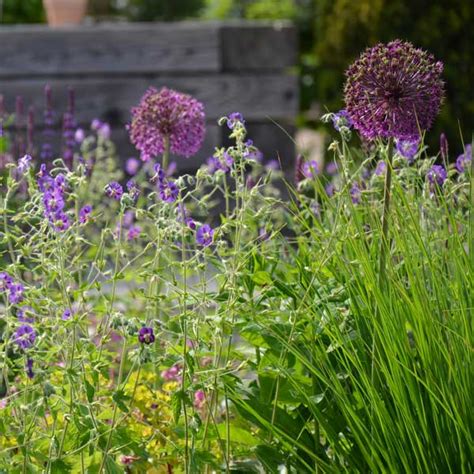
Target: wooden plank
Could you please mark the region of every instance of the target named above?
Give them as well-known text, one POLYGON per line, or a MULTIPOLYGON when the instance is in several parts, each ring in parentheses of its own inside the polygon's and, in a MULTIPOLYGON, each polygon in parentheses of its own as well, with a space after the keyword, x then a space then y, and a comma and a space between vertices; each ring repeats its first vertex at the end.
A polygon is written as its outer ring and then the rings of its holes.
POLYGON ((26 76, 31 77, 127 73, 131 74, 159 73, 168 72, 217 71, 221 69, 221 61, 219 47, 219 23, 212 23, 205 25, 189 22, 178 23, 102 24, 63 29, 52 29, 45 26, 0 26, 0 43, 1 47, 0 78, 26 76))
MULTIPOLYGON (((129 77, 69 79, 56 79, 49 81, 53 89, 53 98, 55 110, 64 111, 66 107, 67 87, 71 85, 76 91, 77 121, 84 123, 90 121, 96 115, 100 115, 115 125, 126 123, 130 117, 130 108, 137 104, 147 87, 153 85, 159 88, 164 85, 193 95, 204 103, 208 120, 216 120, 221 116, 238 110, 250 121, 287 118, 293 121, 298 109, 297 77, 270 74, 246 75, 237 76, 224 74, 203 76, 193 78, 173 76, 146 77, 129 77)), ((24 80, 8 81, 2 80, 0 84, 0 92, 5 98, 7 110, 14 111, 14 100, 17 95, 23 96, 27 107, 32 104, 38 112, 43 109, 42 91, 44 87, 44 80, 24 80)))
POLYGON ((298 39, 296 29, 288 22, 267 23, 263 22, 239 22, 223 24, 221 34, 223 67, 224 71, 273 71, 293 67, 297 64, 298 39))

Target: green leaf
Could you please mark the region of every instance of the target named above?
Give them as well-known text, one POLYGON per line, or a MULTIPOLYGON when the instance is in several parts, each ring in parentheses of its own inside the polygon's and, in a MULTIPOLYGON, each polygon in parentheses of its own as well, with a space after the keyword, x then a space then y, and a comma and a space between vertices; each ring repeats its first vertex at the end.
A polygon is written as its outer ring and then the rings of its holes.
POLYGON ((269 273, 265 271, 258 271, 252 275, 252 279, 257 285, 262 286, 271 285, 273 281, 269 273))
POLYGON ((87 379, 84 379, 84 380, 86 387, 86 391, 87 399, 89 403, 92 403, 95 394, 95 390, 94 386, 87 381, 87 379))

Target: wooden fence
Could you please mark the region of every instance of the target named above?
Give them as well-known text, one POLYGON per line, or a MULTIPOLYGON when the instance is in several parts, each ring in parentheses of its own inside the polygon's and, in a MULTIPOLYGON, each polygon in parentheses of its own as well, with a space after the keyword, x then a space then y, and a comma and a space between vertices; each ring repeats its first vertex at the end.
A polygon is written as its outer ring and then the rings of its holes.
POLYGON ((246 22, 181 22, 177 23, 137 23, 101 24, 65 29, 51 29, 45 26, 0 26, 0 91, 9 110, 14 110, 15 96, 24 96, 25 105, 34 105, 37 117, 44 110, 43 88, 47 82, 53 87, 54 108, 58 111, 65 111, 67 96, 66 90, 71 85, 76 91, 76 120, 84 127, 96 116, 110 122, 121 159, 137 154, 128 140, 123 126, 129 119, 130 108, 137 103, 148 86, 167 86, 193 95, 205 104, 208 125, 205 144, 197 157, 179 163, 182 171, 194 168, 212 153, 214 147, 225 143, 225 131, 216 126, 216 121, 220 116, 236 111, 241 112, 247 119, 250 135, 269 160, 279 155, 286 166, 290 165, 294 153, 292 141, 275 122, 291 133, 298 107, 298 81, 294 72, 297 50, 295 29, 288 23, 246 22))

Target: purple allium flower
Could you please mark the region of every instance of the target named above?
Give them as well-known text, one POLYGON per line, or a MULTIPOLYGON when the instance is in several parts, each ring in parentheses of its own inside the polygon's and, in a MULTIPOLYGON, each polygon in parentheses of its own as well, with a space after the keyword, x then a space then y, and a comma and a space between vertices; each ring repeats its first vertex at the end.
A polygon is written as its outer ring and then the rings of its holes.
POLYGON ((20 283, 11 283, 8 288, 8 299, 11 304, 17 304, 23 301, 23 296, 24 288, 22 284, 20 283))
POLYGON ((410 43, 396 40, 386 44, 379 44, 366 50, 350 67, 346 73, 347 80, 344 88, 346 108, 355 127, 365 139, 371 140, 377 137, 386 138, 413 139, 419 137, 421 131, 430 128, 439 110, 444 94, 444 86, 441 77, 444 65, 440 62, 436 62, 431 54, 415 47, 410 43))
POLYGON ((86 205, 82 207, 79 212, 79 222, 82 224, 84 224, 88 222, 90 218, 92 211, 92 206, 90 205, 86 205))
POLYGON ((32 157, 30 155, 26 154, 26 155, 19 159, 17 169, 19 173, 24 174, 31 166, 32 157))
POLYGON ((8 273, 4 272, 0 272, 0 291, 3 292, 8 290, 13 283, 13 279, 8 273))
POLYGON ((396 150, 400 156, 408 160, 409 163, 411 163, 416 155, 418 151, 421 142, 417 139, 415 140, 396 140, 396 150))
POLYGON ((472 158, 472 146, 473 145, 469 144, 465 146, 465 149, 463 154, 459 155, 456 161, 456 167, 459 173, 463 173, 464 172, 471 166, 472 158))
POLYGON ((28 378, 32 379, 34 376, 33 367, 33 363, 34 363, 32 358, 27 358, 27 360, 25 370, 28 378))
POLYGON ((385 161, 379 161, 375 169, 374 174, 377 176, 381 176, 385 174, 387 167, 387 165, 385 161))
POLYGON ((361 201, 361 190, 359 184, 356 182, 354 182, 350 190, 351 199, 354 204, 359 204, 361 201))
POLYGON ((205 117, 203 104, 190 96, 164 87, 159 92, 154 88, 149 88, 138 106, 132 109, 132 120, 129 127, 130 139, 141 153, 141 160, 147 161, 163 153, 165 148, 165 140, 169 139, 170 151, 177 155, 188 157, 196 153, 202 145, 205 133, 205 117))
POLYGON ((442 159, 446 161, 448 158, 448 150, 449 148, 447 138, 445 134, 446 133, 441 133, 440 138, 440 151, 442 159))
POLYGON ((123 194, 123 188, 118 182, 114 181, 112 181, 106 185, 104 189, 105 193, 107 196, 116 200, 120 200, 123 194))
POLYGON ((34 321, 34 317, 29 317, 28 314, 34 315, 34 312, 32 307, 26 305, 19 308, 17 310, 16 314, 18 321, 26 323, 33 323, 34 321))
POLYGON ((234 112, 229 115, 227 119, 227 126, 229 129, 233 129, 237 123, 245 124, 245 121, 241 113, 237 112, 234 112))
POLYGON ((436 184, 441 187, 442 187, 444 183, 447 178, 447 172, 445 168, 443 166, 439 165, 433 165, 430 169, 427 174, 428 181, 429 181, 431 185, 435 185, 436 184))
POLYGON ((15 331, 14 338, 15 343, 23 350, 27 349, 33 346, 36 338, 36 331, 31 326, 27 324, 23 324, 15 331))
POLYGON ((338 112, 334 114, 333 113, 332 119, 333 125, 336 131, 341 131, 341 127, 351 128, 353 125, 353 123, 347 111, 348 110, 343 109, 338 112))
POLYGON ((70 219, 69 218, 67 214, 62 211, 60 211, 55 213, 48 216, 49 220, 53 227, 55 231, 60 232, 62 232, 68 229, 71 225, 70 219))
POLYGON ((304 176, 308 179, 315 179, 319 173, 319 165, 317 161, 313 160, 304 163, 302 167, 302 172, 304 176))
POLYGON ((141 230, 142 229, 138 226, 131 226, 127 233, 127 240, 133 240, 140 236, 141 230))
POLYGON ((85 137, 85 133, 83 129, 79 128, 77 129, 76 129, 74 137, 76 142, 79 144, 80 144, 84 141, 85 137))
POLYGON ((155 340, 155 336, 152 328, 150 327, 142 327, 139 331, 138 336, 139 342, 143 344, 150 344, 154 342, 155 340))
POLYGON ((196 240, 198 244, 205 247, 210 245, 212 243, 213 239, 214 231, 208 224, 203 224, 205 225, 200 226, 196 234, 196 240))
POLYGON ((179 189, 176 184, 172 181, 163 181, 159 186, 159 195, 161 199, 165 202, 170 203, 175 202, 179 194, 179 189))
POLYGON ((140 161, 134 157, 130 157, 126 162, 125 169, 128 174, 132 176, 134 176, 138 171, 140 167, 140 161))

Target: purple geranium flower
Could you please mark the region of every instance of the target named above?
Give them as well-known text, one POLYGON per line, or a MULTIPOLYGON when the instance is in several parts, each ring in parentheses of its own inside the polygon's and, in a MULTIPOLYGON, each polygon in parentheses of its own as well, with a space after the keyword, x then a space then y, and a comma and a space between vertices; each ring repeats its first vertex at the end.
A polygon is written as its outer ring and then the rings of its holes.
POLYGON ((123 188, 118 182, 114 181, 112 181, 105 186, 105 193, 107 196, 116 200, 120 200, 123 194, 123 188))
POLYGON ((341 131, 341 127, 351 128, 353 125, 353 123, 347 111, 348 110, 343 109, 338 112, 334 114, 333 113, 332 119, 333 125, 336 131, 341 131))
POLYGON ((153 328, 149 327, 142 327, 139 331, 138 336, 139 342, 143 344, 150 344, 154 342, 155 340, 155 336, 153 330, 153 328))
POLYGON ((0 291, 4 292, 5 291, 9 289, 13 282, 13 278, 6 272, 0 272, 0 291))
POLYGON ((242 114, 238 112, 235 112, 230 114, 227 118, 227 126, 229 129, 233 129, 237 123, 242 123, 244 125, 245 121, 242 114))
POLYGON ((463 154, 459 155, 456 161, 456 167, 459 173, 463 173, 464 172, 471 166, 472 158, 472 146, 473 145, 469 144, 465 146, 465 149, 463 154))
POLYGON ((52 214, 48 216, 50 221, 53 226, 54 230, 58 232, 62 232, 68 229, 71 225, 70 219, 69 218, 67 214, 62 211, 52 214))
POLYGON ((405 140, 418 138, 421 130, 430 128, 439 110, 444 94, 444 86, 441 76, 444 64, 435 61, 432 55, 420 49, 415 48, 411 43, 396 40, 386 44, 379 44, 366 50, 346 72, 347 80, 344 88, 346 109, 355 127, 365 139, 371 140, 378 137, 385 138, 393 137, 405 140))
POLYGON ((33 346, 36 338, 36 332, 29 324, 24 324, 15 331, 14 338, 15 343, 22 349, 25 350, 33 346))
POLYGON ((132 109, 132 120, 129 127, 130 139, 141 153, 141 159, 146 162, 165 152, 165 141, 169 141, 170 151, 175 154, 186 157, 194 155, 202 145, 205 133, 205 117, 203 104, 190 96, 164 87, 159 92, 154 88, 149 88, 138 106, 132 109))
POLYGON ((354 182, 350 190, 351 199, 354 204, 359 204, 361 201, 361 197, 362 195, 360 187, 358 183, 356 182, 354 182))
POLYGON ((167 181, 161 183, 159 187, 159 195, 161 199, 165 202, 170 203, 175 202, 179 194, 179 189, 176 184, 172 181, 167 181))
POLYGON ((374 172, 375 175, 377 176, 381 176, 385 174, 387 167, 387 165, 385 161, 379 161, 374 172))
POLYGON ((88 222, 90 218, 92 211, 92 206, 90 205, 86 205, 82 207, 79 212, 79 220, 81 224, 84 224, 88 222))
POLYGON ((24 174, 31 166, 32 158, 30 155, 27 154, 23 156, 23 157, 19 159, 17 169, 20 174, 24 174))
POLYGON ((58 188, 53 188, 43 193, 43 202, 45 209, 47 213, 54 213, 60 211, 64 209, 65 204, 62 191, 58 188))
POLYGON ((18 321, 26 323, 33 323, 34 321, 34 317, 28 316, 28 314, 34 315, 34 312, 31 306, 23 306, 19 308, 18 308, 16 313, 18 321))
POLYGON ((313 160, 310 160, 312 161, 306 162, 302 165, 302 172, 305 177, 309 179, 315 179, 319 173, 319 165, 317 161, 313 160))
POLYGON ((196 236, 196 240, 198 244, 205 247, 210 245, 212 243, 213 239, 214 231, 208 224, 203 224, 197 231, 196 236))
POLYGON ((67 310, 66 308, 62 314, 61 319, 65 321, 69 320, 71 318, 72 314, 72 313, 71 309, 67 308, 67 310))
POLYGON ((396 150, 399 155, 407 159, 411 163, 418 151, 420 143, 418 139, 414 140, 396 140, 396 150))
POLYGON ((132 179, 127 182, 126 186, 129 194, 135 203, 136 202, 140 194, 140 190, 136 182, 132 179))
POLYGON ((447 172, 445 168, 443 166, 439 165, 433 165, 430 169, 427 174, 428 181, 429 181, 431 185, 435 185, 435 184, 441 187, 442 187, 444 183, 447 178, 447 172))
POLYGON ((131 226, 127 233, 127 240, 133 240, 140 236, 141 230, 142 229, 138 226, 131 226))
POLYGON ((10 303, 13 304, 17 304, 23 301, 23 296, 24 288, 22 284, 20 283, 12 283, 9 285, 8 292, 8 298, 10 303))

